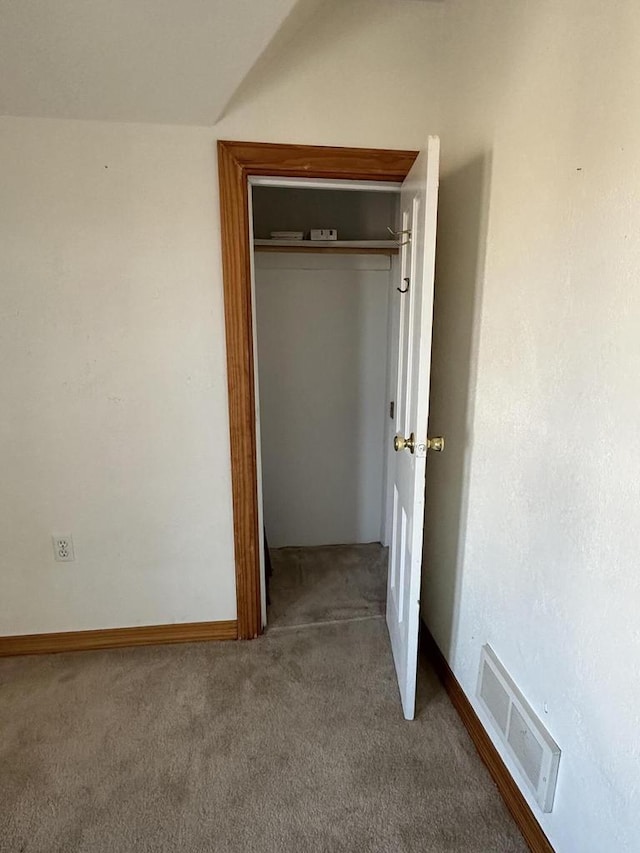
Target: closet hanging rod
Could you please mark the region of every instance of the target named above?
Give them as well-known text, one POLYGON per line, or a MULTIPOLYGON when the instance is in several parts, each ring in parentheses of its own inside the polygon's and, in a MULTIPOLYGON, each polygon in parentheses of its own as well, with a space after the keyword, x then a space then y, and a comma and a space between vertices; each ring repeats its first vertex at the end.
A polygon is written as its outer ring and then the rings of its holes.
POLYGON ((321 253, 379 254, 396 255, 399 251, 397 241, 386 240, 376 241, 312 241, 308 240, 286 241, 254 239, 254 250, 260 252, 291 252, 306 253, 310 252, 321 253))

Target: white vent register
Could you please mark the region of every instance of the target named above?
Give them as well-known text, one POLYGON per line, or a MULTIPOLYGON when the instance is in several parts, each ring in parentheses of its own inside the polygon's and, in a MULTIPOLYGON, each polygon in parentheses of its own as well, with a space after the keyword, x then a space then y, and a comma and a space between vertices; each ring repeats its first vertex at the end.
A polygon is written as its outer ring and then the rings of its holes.
POLYGON ((492 720, 507 750, 517 763, 543 811, 548 813, 552 810, 561 751, 551 736, 534 713, 488 644, 482 647, 477 691, 477 695, 492 720))

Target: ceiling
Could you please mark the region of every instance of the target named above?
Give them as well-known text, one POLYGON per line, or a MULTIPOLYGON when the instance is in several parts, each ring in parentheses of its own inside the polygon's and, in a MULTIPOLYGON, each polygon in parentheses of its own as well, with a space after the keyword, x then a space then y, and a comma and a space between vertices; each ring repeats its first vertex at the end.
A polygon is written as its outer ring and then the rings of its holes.
POLYGON ((185 124, 213 125, 232 95, 297 4, 297 0, 0 0, 0 113, 6 115, 185 124))

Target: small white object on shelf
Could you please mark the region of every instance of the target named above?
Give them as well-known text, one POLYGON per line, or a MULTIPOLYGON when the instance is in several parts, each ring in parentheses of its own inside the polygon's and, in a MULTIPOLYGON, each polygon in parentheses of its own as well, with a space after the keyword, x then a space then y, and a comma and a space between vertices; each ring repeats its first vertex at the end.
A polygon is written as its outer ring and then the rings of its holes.
POLYGON ((304 236, 304 231, 271 231, 270 234, 271 239, 278 240, 303 240, 304 236))
POLYGON ((337 241, 337 229, 311 229, 310 233, 310 237, 311 241, 337 241))

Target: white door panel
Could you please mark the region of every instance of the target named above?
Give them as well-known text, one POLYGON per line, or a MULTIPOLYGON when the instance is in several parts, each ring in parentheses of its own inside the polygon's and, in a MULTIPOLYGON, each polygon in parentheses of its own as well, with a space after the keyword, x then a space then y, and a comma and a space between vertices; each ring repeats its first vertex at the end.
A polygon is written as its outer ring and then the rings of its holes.
POLYGON ((405 719, 413 719, 415 710, 424 506, 432 323, 439 156, 439 138, 430 136, 427 149, 420 153, 402 186, 401 195, 402 223, 400 277, 396 294, 399 304, 399 328, 397 359, 397 385, 395 395, 395 433, 406 440, 413 436, 413 452, 409 445, 395 453, 392 459, 393 507, 387 597, 387 621, 405 719))

